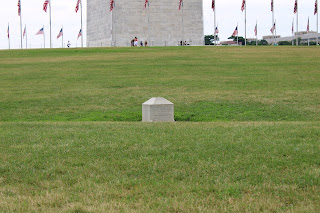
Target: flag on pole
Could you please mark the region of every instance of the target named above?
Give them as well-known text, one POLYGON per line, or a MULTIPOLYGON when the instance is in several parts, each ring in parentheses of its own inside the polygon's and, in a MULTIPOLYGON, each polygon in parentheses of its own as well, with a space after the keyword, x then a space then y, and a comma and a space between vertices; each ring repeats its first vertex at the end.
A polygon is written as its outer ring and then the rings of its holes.
POLYGON ((238 35, 238 31, 237 27, 236 27, 232 35, 233 36, 237 36, 238 35))
POLYGON ((183 5, 183 0, 179 0, 179 10, 181 10, 181 8, 183 5))
POLYGON ((82 0, 78 0, 75 8, 75 12, 77 13, 79 9, 79 5, 81 1, 82 0))
POLYGON ((77 39, 80 39, 78 38, 82 36, 82 29, 80 29, 77 39))
POLYGON ((44 28, 42 28, 35 34, 38 35, 44 35, 44 28))
POLYGON ((246 2, 247 1, 243 0, 241 9, 242 11, 243 12, 245 8, 246 4, 246 2))
POLYGON ((310 29, 309 24, 309 16, 308 18, 307 30, 308 34, 310 29))
POLYGON ((255 36, 257 36, 257 23, 254 30, 255 36))
POLYGON ((276 28, 276 24, 274 23, 273 27, 270 29, 271 33, 273 33, 274 32, 276 28))
POLYGON ((110 12, 113 10, 114 6, 114 0, 110 0, 110 12))
POLYGON ((144 8, 146 8, 148 3, 148 0, 145 0, 144 8))
POLYGON ((23 39, 25 37, 26 33, 26 26, 25 26, 23 34, 23 39))
POLYGON ((62 27, 57 37, 58 40, 63 34, 63 30, 62 27))
POLYGON ((273 12, 274 7, 273 0, 271 0, 271 11, 273 12))
POLYGON ((18 9, 18 16, 22 15, 21 14, 21 5, 20 0, 18 0, 18 5, 17 3, 18 9))
POLYGON ((9 40, 10 37, 9 24, 8 25, 7 34, 9 40))
POLYGON ((294 32, 294 20, 292 23, 292 35, 294 32))
POLYGON ((295 0, 294 10, 294 14, 296 14, 298 9, 298 7, 297 0, 295 0))
POLYGON ((214 12, 215 10, 215 0, 212 0, 212 8, 214 12))
POLYGON ((314 14, 315 16, 318 12, 317 0, 315 0, 315 7, 314 14))
POLYGON ((43 5, 43 9, 46 13, 47 12, 48 4, 49 4, 49 0, 45 0, 44 4, 43 5))
POLYGON ((215 30, 215 34, 218 34, 219 33, 218 26, 217 26, 215 30))

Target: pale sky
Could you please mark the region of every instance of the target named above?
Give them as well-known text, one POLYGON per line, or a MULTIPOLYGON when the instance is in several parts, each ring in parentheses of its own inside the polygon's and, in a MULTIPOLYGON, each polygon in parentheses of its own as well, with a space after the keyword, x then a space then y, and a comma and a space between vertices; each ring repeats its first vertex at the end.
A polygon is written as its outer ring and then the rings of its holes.
MULTIPOLYGON (((64 43, 70 40, 72 47, 81 46, 81 37, 77 41, 77 36, 80 29, 80 11, 75 14, 75 8, 77 0, 52 0, 52 41, 53 47, 62 47, 61 38, 57 41, 57 36, 63 24, 64 32, 64 43)), ((23 27, 27 24, 28 42, 28 48, 40 48, 43 44, 43 35, 35 35, 44 25, 46 37, 46 47, 49 47, 49 14, 43 11, 42 7, 45 0, 22 0, 22 9, 23 27)), ((244 12, 241 12, 241 8, 242 0, 216 0, 216 16, 220 32, 219 36, 221 40, 226 40, 233 33, 238 21, 239 25, 239 36, 244 36, 244 12)), ((7 33, 8 23, 10 23, 10 38, 11 48, 20 48, 20 18, 17 14, 17 4, 18 0, 1 0, 0 15, 0 49, 8 49, 8 44, 7 33)), ((247 38, 254 38, 254 28, 257 20, 258 24, 258 36, 260 39, 264 35, 270 35, 270 29, 272 26, 271 0, 247 0, 247 38)), ((284 36, 290 36, 293 18, 295 19, 294 26, 296 31, 296 17, 293 13, 294 4, 295 0, 274 0, 275 16, 277 24, 277 34, 284 36)), ((310 17, 310 30, 317 31, 316 18, 314 11, 315 0, 299 0, 299 31, 306 31, 308 16, 310 17)), ((214 31, 213 14, 211 7, 212 0, 203 0, 204 18, 204 34, 213 34, 214 31)), ((83 1, 83 18, 84 44, 86 37, 86 1, 83 1)), ((25 49, 25 39, 23 45, 25 49)))

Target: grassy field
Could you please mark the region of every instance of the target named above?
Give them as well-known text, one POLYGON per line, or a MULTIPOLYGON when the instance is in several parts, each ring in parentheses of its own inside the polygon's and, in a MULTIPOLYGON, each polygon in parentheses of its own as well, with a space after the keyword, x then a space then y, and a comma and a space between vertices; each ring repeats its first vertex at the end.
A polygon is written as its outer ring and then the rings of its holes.
POLYGON ((115 48, 0 51, 0 212, 210 212, 320 212, 320 52, 318 47, 231 47, 167 47, 163 48, 115 48), (175 123, 141 123, 141 104, 150 98, 158 96, 164 97, 175 103, 175 123))

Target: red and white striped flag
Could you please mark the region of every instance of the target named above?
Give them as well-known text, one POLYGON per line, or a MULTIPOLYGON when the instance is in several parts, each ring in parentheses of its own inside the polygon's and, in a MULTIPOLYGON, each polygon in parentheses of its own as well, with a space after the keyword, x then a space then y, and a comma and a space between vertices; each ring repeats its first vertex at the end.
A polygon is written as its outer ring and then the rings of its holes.
POLYGON ((26 33, 26 26, 25 26, 23 34, 23 39, 25 37, 26 33))
POLYGON ((81 0, 78 0, 75 8, 75 12, 77 13, 79 9, 79 5, 81 2, 81 0))
POLYGON ((48 4, 51 2, 49 0, 45 0, 44 4, 43 5, 43 9, 46 13, 47 12, 48 4))
POLYGON ((274 32, 276 28, 276 24, 274 23, 273 27, 270 29, 271 33, 273 33, 274 32))
POLYGON ((21 14, 21 5, 20 0, 18 0, 18 5, 17 3, 18 9, 18 16, 22 15, 21 14))
POLYGON ((254 30, 255 36, 257 36, 257 23, 254 30))
POLYGON ((44 35, 44 28, 42 28, 35 34, 38 35, 44 35))
POLYGON ((9 24, 8 25, 7 34, 9 40, 10 37, 9 24))
POLYGON ((297 0, 295 0, 294 10, 294 14, 296 14, 298 10, 298 7, 297 0))
POLYGON ((63 34, 63 29, 62 27, 57 37, 58 40, 63 34))
POLYGON ((246 2, 247 1, 243 0, 241 9, 242 11, 243 12, 246 6, 246 2))
POLYGON ((215 10, 215 0, 212 0, 212 8, 214 12, 215 10))
POLYGON ((80 29, 77 39, 80 39, 78 38, 82 36, 82 30, 80 29))
POLYGON ((234 37, 238 35, 238 31, 237 27, 236 27, 232 35, 233 37, 234 35, 234 37))
POLYGON ((315 7, 314 14, 315 16, 318 12, 318 7, 317 2, 319 1, 316 0, 315 3, 315 7))
POLYGON ((148 0, 145 0, 144 8, 146 8, 148 3, 149 3, 148 0))
POLYGON ((274 7, 273 0, 271 0, 271 11, 273 12, 274 7))
POLYGON ((110 0, 110 12, 113 10, 114 6, 114 0, 110 0))
POLYGON ((179 10, 181 10, 181 8, 183 5, 183 0, 179 0, 179 10))
POLYGON ((308 18, 307 30, 308 34, 310 29, 309 20, 309 16, 308 18))

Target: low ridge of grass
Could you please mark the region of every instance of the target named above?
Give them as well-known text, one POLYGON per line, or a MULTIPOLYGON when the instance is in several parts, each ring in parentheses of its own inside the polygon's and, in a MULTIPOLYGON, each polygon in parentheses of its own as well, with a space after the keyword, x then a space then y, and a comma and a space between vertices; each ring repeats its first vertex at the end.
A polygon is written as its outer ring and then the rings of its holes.
POLYGON ((320 208, 320 149, 319 145, 320 131, 320 122, 234 122, 194 123, 155 124, 118 122, 68 122, 54 123, 33 122, 29 123, 0 123, 0 148, 3 152, 0 156, 0 212, 11 212, 168 212, 317 212, 320 208))

